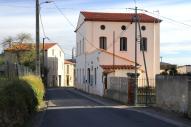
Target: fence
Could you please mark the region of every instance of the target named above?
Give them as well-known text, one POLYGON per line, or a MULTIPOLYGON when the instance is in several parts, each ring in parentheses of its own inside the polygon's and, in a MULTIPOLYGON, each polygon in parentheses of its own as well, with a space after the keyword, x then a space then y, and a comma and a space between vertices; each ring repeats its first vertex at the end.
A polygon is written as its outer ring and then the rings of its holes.
POLYGON ((156 102, 156 90, 155 79, 149 79, 149 84, 147 84, 147 80, 145 79, 138 79, 138 83, 137 94, 137 103, 140 104, 155 104, 156 102))
POLYGON ((155 84, 155 80, 153 79, 149 79, 149 85, 147 84, 146 79, 138 79, 138 87, 136 92, 135 89, 135 80, 134 78, 120 77, 110 77, 108 83, 108 88, 105 93, 105 96, 112 99, 128 104, 135 104, 135 95, 137 95, 137 103, 140 104, 155 104, 156 102, 156 95, 155 84), (134 93, 137 92, 137 94, 134 93))
POLYGON ((22 65, 10 63, 7 63, 3 65, 0 65, 0 80, 11 79, 17 78, 21 76, 27 75, 34 74, 31 68, 30 70, 29 68, 22 65))

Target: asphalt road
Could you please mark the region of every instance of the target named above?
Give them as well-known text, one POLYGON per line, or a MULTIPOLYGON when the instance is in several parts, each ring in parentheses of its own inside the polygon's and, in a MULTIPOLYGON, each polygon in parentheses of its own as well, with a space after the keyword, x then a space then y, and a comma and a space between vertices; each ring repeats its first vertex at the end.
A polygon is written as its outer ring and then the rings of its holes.
POLYGON ((47 98, 49 101, 49 106, 47 110, 44 115, 42 122, 41 127, 177 127, 175 126, 167 123, 147 115, 134 111, 123 109, 112 107, 105 107, 101 104, 93 100, 80 95, 76 93, 74 89, 60 88, 61 89, 55 88, 47 90, 47 98))

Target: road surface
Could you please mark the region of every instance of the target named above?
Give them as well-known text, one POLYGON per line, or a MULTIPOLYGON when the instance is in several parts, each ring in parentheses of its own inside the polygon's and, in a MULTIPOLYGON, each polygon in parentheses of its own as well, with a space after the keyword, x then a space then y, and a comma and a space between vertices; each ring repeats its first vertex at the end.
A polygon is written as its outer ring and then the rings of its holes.
POLYGON ((40 127, 177 127, 174 125, 170 125, 170 124, 152 117, 138 112, 121 108, 117 108, 115 107, 119 106, 114 103, 112 103, 106 106, 99 102, 103 102, 103 100, 97 101, 92 97, 92 99, 85 96, 81 96, 85 93, 82 94, 78 91, 74 89, 70 88, 53 88, 47 90, 48 108, 44 114, 41 125, 40 127))

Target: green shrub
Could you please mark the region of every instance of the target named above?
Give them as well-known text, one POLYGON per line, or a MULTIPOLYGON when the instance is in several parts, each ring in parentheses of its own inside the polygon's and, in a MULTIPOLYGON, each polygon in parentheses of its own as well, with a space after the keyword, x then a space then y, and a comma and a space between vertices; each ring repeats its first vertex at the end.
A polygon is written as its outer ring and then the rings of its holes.
POLYGON ((44 86, 42 82, 41 78, 40 78, 36 76, 30 75, 32 76, 25 76, 20 79, 23 80, 27 82, 32 88, 37 98, 39 106, 43 101, 43 98, 45 93, 44 86))
POLYGON ((17 80, 6 82, 7 84, 4 85, 0 91, 0 123, 1 127, 19 127, 23 125, 25 121, 29 119, 32 114, 37 111, 37 107, 43 100, 44 92, 44 88, 41 80, 40 79, 40 78, 33 76, 27 76, 23 77, 19 80, 17 80))

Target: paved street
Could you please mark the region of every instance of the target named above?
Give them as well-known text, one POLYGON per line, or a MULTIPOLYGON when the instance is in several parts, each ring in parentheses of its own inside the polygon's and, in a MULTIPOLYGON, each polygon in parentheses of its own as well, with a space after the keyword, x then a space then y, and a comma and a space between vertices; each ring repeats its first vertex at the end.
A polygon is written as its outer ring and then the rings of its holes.
POLYGON ((47 97, 49 101, 48 104, 49 106, 47 110, 44 114, 42 122, 41 127, 176 127, 174 126, 162 121, 147 115, 134 111, 121 108, 117 108, 115 107, 120 107, 119 104, 108 101, 107 102, 108 105, 106 106, 101 103, 100 102, 104 103, 102 99, 98 100, 98 98, 92 98, 86 97, 84 93, 80 94, 80 92, 71 88, 52 88, 54 89, 49 89, 47 92, 47 97))

